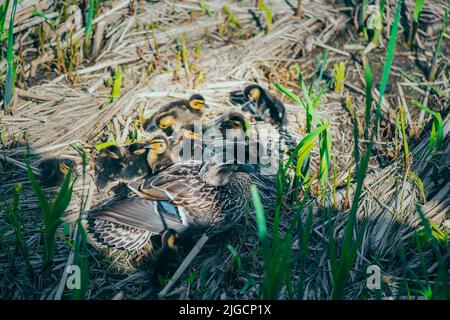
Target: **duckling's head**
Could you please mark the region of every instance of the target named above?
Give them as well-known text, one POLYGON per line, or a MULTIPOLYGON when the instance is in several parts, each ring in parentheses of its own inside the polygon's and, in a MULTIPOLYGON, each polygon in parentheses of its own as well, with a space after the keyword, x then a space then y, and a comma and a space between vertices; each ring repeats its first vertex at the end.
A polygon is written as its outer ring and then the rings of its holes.
POLYGON ((189 108, 193 109, 194 110, 203 111, 204 108, 207 107, 204 97, 198 94, 194 94, 189 98, 188 103, 189 108))
POLYGON ((172 249, 176 248, 176 245, 178 241, 179 237, 179 235, 175 230, 171 229, 165 229, 162 234, 161 237, 161 242, 162 248, 172 249))
POLYGON ((173 163, 171 156, 171 149, 170 144, 168 140, 165 136, 161 135, 157 135, 151 139, 149 144, 146 145, 146 147, 149 151, 147 157, 147 163, 154 173, 160 171, 173 163))
POLYGON ((74 161, 65 158, 61 159, 49 158, 51 159, 46 159, 42 161, 39 165, 41 172, 41 182, 44 186, 49 187, 59 185, 62 183, 67 173, 75 167, 74 161))
POLYGON ((65 176, 68 172, 74 168, 74 162, 68 159, 60 159, 58 164, 58 168, 59 172, 65 176))
POLYGON ((237 138, 238 140, 248 136, 250 127, 250 124, 247 118, 242 114, 238 112, 231 112, 224 115, 220 121, 219 126, 220 130, 225 138, 229 140, 237 138))
POLYGON ((115 160, 121 160, 125 155, 125 154, 124 150, 120 147, 116 145, 112 145, 105 148, 105 152, 108 158, 115 160))
POLYGON ((144 143, 135 142, 135 143, 130 144, 128 147, 128 152, 133 155, 138 156, 144 155, 147 151, 148 149, 145 147, 148 146, 144 143))
POLYGON ((260 97, 261 97, 263 93, 263 89, 258 85, 254 84, 247 86, 244 90, 244 96, 249 100, 254 101, 258 101, 260 97))

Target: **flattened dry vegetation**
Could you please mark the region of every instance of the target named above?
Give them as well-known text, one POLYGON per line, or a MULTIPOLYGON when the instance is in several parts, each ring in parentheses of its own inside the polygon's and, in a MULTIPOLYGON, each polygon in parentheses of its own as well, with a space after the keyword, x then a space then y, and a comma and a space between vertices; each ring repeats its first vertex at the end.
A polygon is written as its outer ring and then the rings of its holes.
POLYGON ((449 299, 450 207, 449 132, 448 1, 379 1, 375 7, 363 7, 356 1, 302 1, 298 11, 297 1, 120 1, 98 1, 4 0, 0 14, 0 299, 13 299, 361 299, 416 297, 449 299), (104 247, 85 231, 89 209, 116 195, 121 185, 117 182, 98 185, 98 162, 109 145, 126 145, 144 139, 144 123, 162 105, 197 94, 203 95, 209 107, 203 117, 208 120, 228 111, 241 111, 229 96, 255 82, 263 86, 284 103, 288 116, 287 129, 301 138, 273 179, 274 204, 268 209, 257 189, 252 187, 247 209, 239 223, 229 231, 209 239, 188 265, 186 258, 199 238, 185 239, 178 244, 178 265, 186 265, 184 272, 171 279, 173 273, 154 281, 147 252, 132 252, 104 247), (55 187, 41 185, 48 175, 41 165, 46 159, 66 159, 67 176, 55 187), (81 266, 81 289, 69 290, 66 285, 68 265, 81 266), (369 266, 377 266, 382 274, 380 288, 371 291, 367 284, 369 266))

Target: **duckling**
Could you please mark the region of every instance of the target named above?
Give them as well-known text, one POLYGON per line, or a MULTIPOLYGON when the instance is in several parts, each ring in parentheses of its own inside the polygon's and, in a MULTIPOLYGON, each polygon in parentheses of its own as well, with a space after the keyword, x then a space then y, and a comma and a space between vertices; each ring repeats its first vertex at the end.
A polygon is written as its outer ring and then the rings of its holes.
POLYGON ((170 276, 175 272, 179 265, 181 259, 180 258, 179 247, 178 249, 177 243, 179 240, 179 235, 175 230, 167 229, 162 232, 161 237, 161 245, 159 249, 157 249, 153 256, 151 267, 153 274, 152 280, 155 285, 161 285, 162 281, 166 278, 170 276))
POLYGON ((287 118, 285 109, 284 105, 281 101, 259 85, 254 84, 247 86, 244 90, 244 95, 249 101, 253 101, 256 105, 256 109, 254 111, 257 117, 260 119, 275 125, 282 126, 287 125, 287 118))
POLYGON ((160 108, 152 117, 148 119, 144 125, 145 130, 151 133, 159 129, 160 129, 169 137, 179 130, 182 126, 187 125, 202 117, 204 108, 207 108, 204 98, 198 94, 194 94, 187 100, 182 100, 173 102, 160 108))
POLYGON ((96 162, 96 170, 97 174, 96 183, 99 188, 103 188, 107 186, 109 182, 118 179, 122 170, 126 167, 125 163, 126 157, 125 158, 126 153, 124 148, 120 146, 115 145, 111 145, 102 150, 100 155, 96 162))
POLYGON ((251 125, 248 119, 241 113, 232 111, 232 112, 225 113, 213 120, 212 122, 208 123, 204 126, 204 130, 207 134, 216 130, 220 132, 222 139, 229 140, 244 141, 249 139, 251 129, 251 125))
MULTIPOLYGON (((302 139, 299 135, 294 133, 285 127, 275 126, 264 121, 250 121, 241 113, 233 111, 222 115, 217 118, 205 126, 209 129, 205 133, 219 131, 224 139, 230 141, 230 140, 252 142, 257 146, 257 150, 258 161, 263 160, 267 166, 270 163, 275 166, 282 159, 286 160, 290 153, 302 139)), ((210 143, 218 135, 210 134, 206 134, 203 138, 206 142, 210 143)))
POLYGON ((126 180, 133 179, 133 178, 146 176, 152 172, 147 162, 147 156, 149 150, 146 143, 136 142, 131 144, 126 148, 125 159, 125 165, 121 172, 120 171, 120 176, 126 180))
POLYGON ((191 124, 185 126, 181 129, 180 133, 174 142, 175 147, 174 148, 178 155, 177 159, 180 161, 195 160, 202 160, 203 154, 203 148, 202 131, 197 128, 195 124, 191 123, 191 124))
POLYGON ((136 250, 144 247, 152 235, 160 233, 166 229, 173 229, 182 237, 187 237, 205 232, 212 235, 226 231, 236 224, 244 211, 249 193, 249 188, 252 181, 249 172, 254 169, 252 165, 220 161, 219 157, 213 157, 206 163, 194 160, 174 164, 163 171, 145 179, 139 187, 129 186, 134 191, 133 195, 123 200, 111 201, 95 209, 91 216, 90 229, 98 240, 104 244, 121 249, 136 250))
POLYGON ((75 167, 74 161, 67 159, 59 159, 53 158, 51 159, 47 159, 40 162, 39 167, 41 171, 41 182, 45 187, 49 187, 60 186, 63 182, 67 173, 75 167))
POLYGON ((168 138, 163 135, 154 136, 146 147, 148 151, 146 160, 153 174, 157 173, 170 166, 174 163, 175 159, 173 159, 173 145, 169 142, 168 138))

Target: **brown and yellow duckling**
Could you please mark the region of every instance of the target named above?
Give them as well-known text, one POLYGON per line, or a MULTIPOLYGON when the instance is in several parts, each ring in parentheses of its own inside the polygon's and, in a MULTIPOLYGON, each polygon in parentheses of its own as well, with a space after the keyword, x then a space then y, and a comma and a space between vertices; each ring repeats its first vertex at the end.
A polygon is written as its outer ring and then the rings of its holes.
POLYGON ((144 129, 148 132, 152 133, 158 130, 162 130, 166 136, 170 137, 184 126, 189 124, 196 120, 202 119, 203 111, 207 106, 204 97, 198 94, 194 94, 187 100, 176 101, 162 107, 145 122, 144 129))
POLYGON ((158 285, 162 285, 164 281, 170 277, 176 270, 181 262, 180 251, 178 247, 179 237, 178 233, 174 230, 170 229, 165 229, 160 236, 161 240, 160 248, 156 249, 153 255, 151 264, 150 268, 153 274, 152 280, 153 284, 158 285))
POLYGON ((125 179, 132 179, 138 177, 143 177, 152 173, 151 169, 148 165, 147 160, 148 150, 147 143, 139 142, 134 142, 127 146, 125 153, 126 153, 125 160, 125 166, 122 171, 120 175, 125 179))
POLYGON ((147 175, 151 172, 146 159, 148 150, 145 143, 136 142, 126 146, 122 146, 112 145, 102 150, 101 155, 97 160, 96 164, 97 172, 97 185, 101 188, 103 188, 111 182, 121 181, 124 182, 128 181, 137 177, 142 177, 147 175))
POLYGON ((149 149, 147 155, 147 163, 151 170, 153 174, 157 173, 170 166, 174 163, 175 159, 172 159, 174 155, 172 151, 173 149, 173 145, 166 136, 162 135, 155 135, 146 146, 147 149, 149 149))
POLYGON ((53 158, 49 159, 46 159, 40 162, 39 167, 41 171, 41 183, 46 187, 60 186, 63 182, 66 176, 69 171, 74 169, 75 165, 75 162, 69 159, 64 159, 53 158))
POLYGON ((204 126, 205 141, 208 141, 208 136, 214 137, 214 131, 216 130, 220 133, 222 140, 230 140, 245 141, 250 138, 251 128, 251 124, 249 120, 241 113, 232 111, 223 114, 204 126))
POLYGON ((190 160, 202 160, 202 142, 200 138, 201 134, 195 133, 193 126, 190 125, 182 128, 176 138, 170 139, 162 134, 155 135, 146 146, 149 150, 147 154, 147 162, 153 173, 159 172, 170 166, 174 163, 182 162, 190 160))
POLYGON ((247 97, 249 103, 253 102, 255 105, 255 109, 251 111, 255 112, 255 116, 261 120, 265 121, 274 125, 282 126, 287 124, 287 117, 285 107, 283 103, 278 98, 273 95, 267 90, 256 84, 247 86, 244 90, 244 95, 246 99, 247 97))

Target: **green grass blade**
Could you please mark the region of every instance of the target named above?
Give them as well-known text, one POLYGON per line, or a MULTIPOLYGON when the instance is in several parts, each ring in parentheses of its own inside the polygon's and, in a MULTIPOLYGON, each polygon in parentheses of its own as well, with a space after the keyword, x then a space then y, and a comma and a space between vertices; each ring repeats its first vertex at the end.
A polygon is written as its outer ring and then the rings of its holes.
POLYGON ((372 95, 373 79, 371 69, 369 64, 365 64, 365 92, 366 96, 365 101, 365 117, 364 136, 364 140, 368 140, 369 129, 371 120, 372 108, 372 100, 373 102, 372 95))
POLYGON ((48 221, 51 213, 51 207, 44 193, 36 179, 35 175, 34 174, 28 161, 26 162, 28 173, 29 179, 32 186, 32 188, 38 199, 39 204, 43 215, 44 221, 48 221))
POLYGON ((266 223, 264 210, 260 196, 258 191, 256 185, 252 185, 250 189, 250 191, 254 207, 255 207, 256 214, 256 218, 258 230, 258 234, 261 241, 263 245, 264 246, 267 240, 267 227, 266 223))
POLYGON ((18 0, 14 0, 13 7, 9 23, 8 37, 7 60, 7 68, 5 88, 4 97, 4 101, 5 107, 7 110, 10 106, 13 100, 14 91, 15 77, 14 51, 14 22, 16 13, 17 5, 18 0))
POLYGON ((85 33, 84 38, 84 50, 85 54, 87 53, 89 48, 92 30, 92 25, 94 14, 94 7, 95 5, 93 0, 90 0, 89 3, 88 11, 86 19, 85 33))
POLYGON ((111 96, 111 102, 113 102, 119 98, 120 96, 121 89, 122 85, 123 73, 120 67, 117 67, 117 68, 114 73, 113 80, 113 86, 111 96))
MULTIPOLYGON (((302 99, 289 90, 285 88, 281 85, 274 82, 274 86, 281 92, 290 98, 299 105, 303 106, 306 110, 307 109, 307 105, 306 103, 302 101, 302 99)), ((318 125, 322 123, 319 117, 315 111, 313 110, 309 110, 309 112, 311 116, 314 121, 318 125)))

